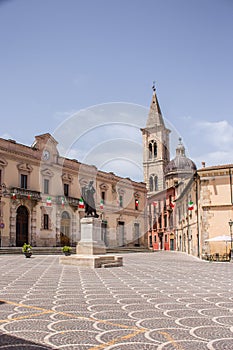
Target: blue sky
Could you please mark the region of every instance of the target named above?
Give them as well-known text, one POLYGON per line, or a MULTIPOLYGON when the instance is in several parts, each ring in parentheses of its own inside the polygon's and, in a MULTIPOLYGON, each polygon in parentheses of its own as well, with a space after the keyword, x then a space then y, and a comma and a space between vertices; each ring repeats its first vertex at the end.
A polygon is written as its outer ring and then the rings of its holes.
POLYGON ((48 132, 58 137, 61 149, 67 156, 91 163, 106 171, 113 171, 117 174, 141 180, 141 160, 140 156, 141 136, 139 128, 145 126, 152 93, 151 86, 155 79, 159 102, 164 118, 172 125, 173 137, 171 152, 173 157, 175 144, 181 136, 186 147, 187 155, 193 159, 199 168, 202 161, 206 161, 206 165, 233 163, 232 141, 233 137, 233 67, 233 0, 85 0, 2 0, 0 4, 0 94, 1 137, 14 139, 18 142, 29 145, 33 143, 35 135, 48 132), (63 146, 64 136, 60 132, 66 130, 65 137, 69 139, 71 130, 67 128, 70 119, 75 120, 72 131, 80 136, 69 145, 63 146), (125 120, 116 115, 120 104, 120 115, 126 115, 125 120), (85 119, 85 126, 81 136, 79 130, 85 119), (75 114, 78 119, 72 119, 75 114))

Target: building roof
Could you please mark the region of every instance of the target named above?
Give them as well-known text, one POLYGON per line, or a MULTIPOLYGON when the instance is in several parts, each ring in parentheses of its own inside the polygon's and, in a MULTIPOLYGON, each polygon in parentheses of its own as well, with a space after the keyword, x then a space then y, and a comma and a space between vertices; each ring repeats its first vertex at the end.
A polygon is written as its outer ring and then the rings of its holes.
POLYGON ((146 128, 150 128, 156 126, 165 126, 158 100, 156 95, 156 91, 154 85, 153 86, 153 92, 150 108, 146 125, 146 128))
POLYGON ((179 138, 179 143, 176 149, 176 154, 175 158, 171 160, 168 164, 165 169, 165 176, 168 176, 172 174, 187 174, 194 173, 197 169, 195 163, 185 155, 185 148, 182 142, 181 138, 179 138))

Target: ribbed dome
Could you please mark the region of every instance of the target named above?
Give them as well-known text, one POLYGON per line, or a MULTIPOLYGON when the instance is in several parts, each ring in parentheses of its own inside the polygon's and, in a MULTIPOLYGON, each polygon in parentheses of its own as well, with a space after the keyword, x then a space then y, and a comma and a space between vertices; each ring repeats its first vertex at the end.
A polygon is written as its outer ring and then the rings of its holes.
POLYGON ((176 157, 168 163, 168 164, 165 169, 165 176, 167 176, 175 173, 178 174, 187 174, 187 175, 196 171, 196 166, 194 162, 190 159, 186 157, 185 152, 185 148, 182 143, 180 137, 179 139, 179 143, 176 149, 176 157))

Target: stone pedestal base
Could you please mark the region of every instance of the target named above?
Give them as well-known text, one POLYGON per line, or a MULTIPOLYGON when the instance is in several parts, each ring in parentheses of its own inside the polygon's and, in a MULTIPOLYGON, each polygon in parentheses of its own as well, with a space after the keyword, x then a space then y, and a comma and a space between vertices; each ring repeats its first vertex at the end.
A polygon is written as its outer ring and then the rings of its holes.
POLYGON ((101 239, 101 220, 92 217, 89 217, 81 219, 81 239, 76 248, 76 252, 77 254, 94 255, 105 254, 106 252, 106 248, 105 244, 101 239))
POLYGON ((66 256, 60 257, 60 263, 62 264, 69 265, 73 265, 81 267, 101 268, 101 267, 105 268, 110 267, 118 267, 123 266, 123 260, 121 256, 115 256, 106 254, 104 255, 79 255, 75 254, 77 255, 66 256))
POLYGON ((95 268, 106 267, 118 267, 123 265, 123 260, 121 256, 117 256, 111 255, 106 254, 106 247, 104 243, 101 238, 101 220, 96 218, 88 217, 81 219, 81 239, 77 245, 75 255, 67 256, 60 257, 60 263, 68 265, 83 266, 95 268))

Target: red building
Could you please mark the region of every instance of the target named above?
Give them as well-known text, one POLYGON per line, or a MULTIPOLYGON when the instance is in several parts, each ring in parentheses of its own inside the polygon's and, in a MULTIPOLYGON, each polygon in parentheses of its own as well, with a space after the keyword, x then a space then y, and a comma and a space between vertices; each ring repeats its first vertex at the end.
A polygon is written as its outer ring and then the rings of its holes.
POLYGON ((148 238, 148 246, 154 250, 176 250, 175 229, 175 217, 174 213, 175 203, 175 188, 174 186, 159 192, 157 194, 153 195, 148 198, 149 227, 148 238))

